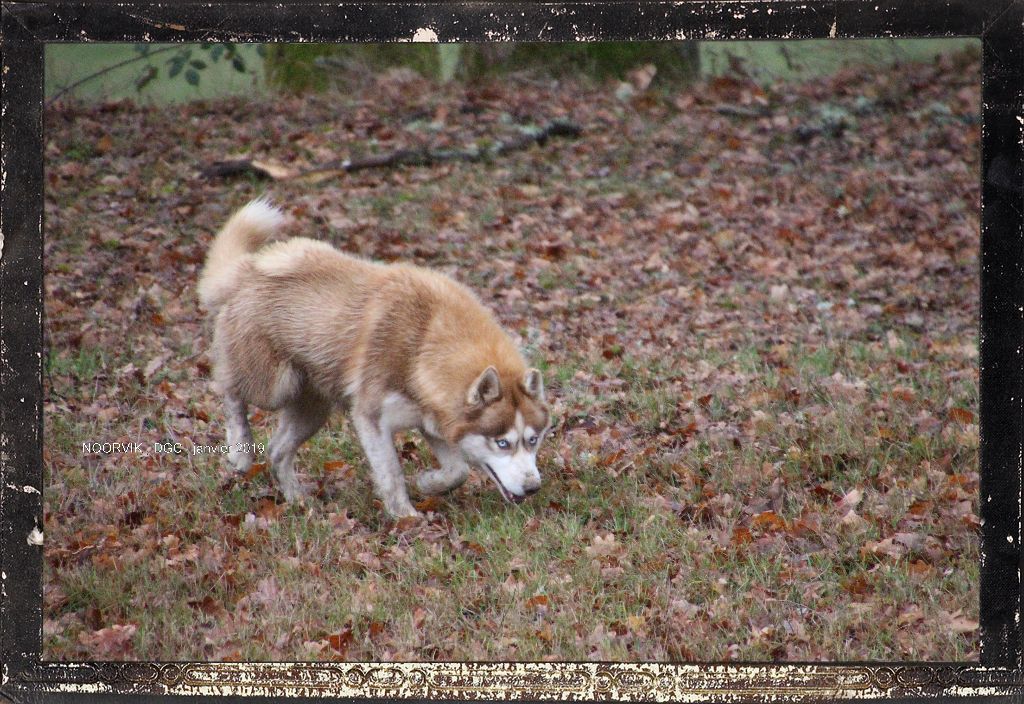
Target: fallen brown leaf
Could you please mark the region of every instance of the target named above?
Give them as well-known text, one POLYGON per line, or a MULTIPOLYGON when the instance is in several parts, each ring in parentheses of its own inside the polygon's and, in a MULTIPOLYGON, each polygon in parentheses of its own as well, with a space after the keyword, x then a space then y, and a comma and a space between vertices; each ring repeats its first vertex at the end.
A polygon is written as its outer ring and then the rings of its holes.
POLYGON ((79 633, 79 642, 88 648, 91 655, 97 660, 108 659, 122 659, 130 653, 132 640, 137 630, 137 626, 133 624, 116 624, 90 633, 86 632, 79 633))
POLYGON ((423 513, 432 512, 437 512, 442 504, 442 500, 437 496, 428 496, 423 499, 415 503, 414 505, 417 510, 423 513))
POLYGON ((349 647, 353 639, 353 632, 351 627, 347 627, 340 632, 335 634, 329 635, 327 639, 330 646, 343 660, 345 658, 349 647))
POLYGON ((949 410, 948 415, 949 419, 964 424, 969 424, 974 422, 975 418, 974 413, 966 409, 958 407, 954 407, 949 410))

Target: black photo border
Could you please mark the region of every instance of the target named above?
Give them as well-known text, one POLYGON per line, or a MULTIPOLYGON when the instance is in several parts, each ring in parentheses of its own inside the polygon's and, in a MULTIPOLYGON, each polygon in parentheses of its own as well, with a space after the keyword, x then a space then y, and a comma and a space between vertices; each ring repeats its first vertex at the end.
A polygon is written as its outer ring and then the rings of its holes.
POLYGON ((0 619, 0 697, 16 701, 53 701, 107 694, 126 701, 149 695, 434 700, 720 701, 951 697, 1024 697, 1022 665, 1021 492, 1024 457, 1024 0, 720 0, 548 2, 222 2, 4 2, 0 29, 2 126, 0 130, 0 619), (982 42, 982 149, 980 305, 981 647, 979 663, 731 664, 611 663, 247 663, 41 662, 43 525, 42 481, 43 247, 43 55, 46 42, 339 41, 410 41, 420 28, 431 29, 440 41, 672 40, 921 37, 979 37, 982 42))

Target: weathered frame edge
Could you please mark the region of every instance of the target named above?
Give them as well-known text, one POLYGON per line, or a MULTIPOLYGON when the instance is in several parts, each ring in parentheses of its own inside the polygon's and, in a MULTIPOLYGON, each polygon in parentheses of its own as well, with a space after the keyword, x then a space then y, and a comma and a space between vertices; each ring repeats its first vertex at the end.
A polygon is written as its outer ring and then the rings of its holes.
MULTIPOLYGON (((65 692, 110 692, 300 696, 561 699, 756 699, 773 692, 794 698, 969 695, 1020 696, 1024 691, 1021 673, 1020 520, 1021 455, 1024 451, 1024 283, 1024 99, 1024 13, 1021 0, 988 4, 986 13, 968 12, 962 2, 946 2, 946 8, 962 12, 961 23, 926 27, 927 36, 980 36, 983 46, 981 399, 983 528, 982 605, 982 664, 811 664, 701 665, 577 663, 439 664, 398 663, 294 664, 119 663, 40 663, 41 615, 41 531, 42 173, 42 42, 68 40, 51 25, 13 22, 20 8, 59 10, 63 31, 73 30, 79 4, 4 4, 4 33, 1 230, 7 240, 0 260, 0 481, 0 645, 3 662, 0 692, 9 696, 65 692), (255 667, 265 675, 251 684, 231 683, 230 674, 241 675, 255 667), (11 594, 25 595, 32 591, 36 603, 13 609, 11 594), (991 599, 1016 588, 1016 603, 997 604, 991 599), (510 676, 522 678, 519 688, 498 682, 510 676), (415 674, 433 668, 440 682, 415 674)), ((865 3, 844 1, 800 4, 819 13, 787 38, 906 35, 905 27, 879 32, 877 23, 867 22, 851 31, 837 27, 864 10, 865 3)), ((414 25, 472 7, 492 10, 526 5, 392 3, 376 7, 407 9, 414 25)), ((171 32, 164 40, 189 41, 197 38, 163 15, 179 8, 139 4, 133 7, 156 8, 155 15, 132 16, 133 23, 171 32)), ((697 5, 692 3, 610 3, 571 6, 575 12, 596 7, 604 19, 617 8, 697 5)), ((304 3, 286 7, 291 12, 367 5, 304 3)), ((736 35, 736 23, 729 20, 713 38, 754 38, 736 35)), ((796 3, 760 1, 743 6, 794 7, 796 3)), ((530 6, 542 15, 564 5, 546 3, 530 6)), ((243 11, 260 3, 216 7, 243 11)), ((547 39, 578 38, 561 36, 555 27, 547 39)), ((736 9, 738 3, 701 3, 736 9)), ((377 28, 370 39, 388 33, 377 28)), ((607 38, 600 32, 583 38, 607 38)))

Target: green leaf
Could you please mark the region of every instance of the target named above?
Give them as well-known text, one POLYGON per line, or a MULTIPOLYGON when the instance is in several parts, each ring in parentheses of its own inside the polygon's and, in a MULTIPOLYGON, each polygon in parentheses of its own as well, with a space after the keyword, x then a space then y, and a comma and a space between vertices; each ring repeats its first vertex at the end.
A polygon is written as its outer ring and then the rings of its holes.
POLYGON ((159 72, 157 68, 149 65, 143 75, 136 81, 135 86, 136 91, 140 92, 153 80, 157 77, 159 72))
POLYGON ((200 76, 198 72, 190 68, 185 74, 185 79, 187 83, 194 86, 198 86, 200 80, 200 76))
POLYGON ((265 44, 256 44, 255 48, 257 55, 262 58, 266 58, 268 53, 267 48, 265 44))
POLYGON ((168 75, 170 78, 174 78, 180 73, 184 66, 184 60, 180 57, 176 57, 169 61, 171 65, 168 75))
POLYGON ((246 71, 246 67, 244 62, 241 58, 236 56, 236 57, 232 59, 232 65, 234 69, 238 72, 244 73, 246 71))
POLYGON ((195 69, 198 70, 203 70, 207 68, 207 64, 201 60, 193 60, 188 63, 195 69))
POLYGON ((210 58, 213 62, 217 62, 221 57, 224 53, 225 47, 218 44, 211 49, 210 54, 210 58))

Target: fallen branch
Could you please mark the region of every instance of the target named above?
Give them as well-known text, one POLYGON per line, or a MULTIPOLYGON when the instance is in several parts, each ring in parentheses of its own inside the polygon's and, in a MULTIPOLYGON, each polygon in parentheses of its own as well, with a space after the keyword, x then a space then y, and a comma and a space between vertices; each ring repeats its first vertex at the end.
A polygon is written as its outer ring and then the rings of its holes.
POLYGON ((715 111, 722 115, 747 118, 756 118, 771 116, 771 110, 765 106, 754 107, 754 108, 737 105, 727 104, 722 104, 715 107, 715 111))
POLYGON ((400 149, 389 153, 330 162, 321 166, 303 170, 293 170, 267 162, 245 159, 214 162, 202 169, 200 173, 205 179, 222 178, 250 174, 262 178, 277 180, 297 179, 301 180, 320 181, 340 175, 375 168, 389 168, 401 166, 425 166, 454 161, 476 162, 488 160, 514 152, 523 150, 535 144, 544 146, 551 137, 578 138, 582 133, 582 128, 576 124, 564 121, 554 121, 542 128, 522 128, 521 134, 506 140, 499 140, 489 144, 462 149, 400 149))

